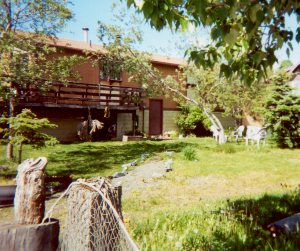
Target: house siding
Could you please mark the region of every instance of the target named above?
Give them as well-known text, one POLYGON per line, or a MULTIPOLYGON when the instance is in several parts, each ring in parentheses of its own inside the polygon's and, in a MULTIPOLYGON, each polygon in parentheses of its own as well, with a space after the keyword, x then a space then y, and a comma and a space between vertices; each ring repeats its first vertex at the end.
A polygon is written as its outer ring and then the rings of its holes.
POLYGON ((127 133, 125 132, 129 132, 132 131, 132 113, 118 113, 117 116, 117 140, 121 140, 123 135, 127 133))
POLYGON ((164 111, 163 116, 163 132, 176 131, 178 131, 178 129, 175 122, 176 118, 179 113, 179 111, 177 110, 173 110, 169 111, 164 111))
POLYGON ((235 122, 233 117, 228 115, 226 116, 221 112, 214 112, 214 114, 220 121, 223 127, 223 128, 227 128, 231 127, 231 128, 235 127, 235 122))
POLYGON ((79 140, 77 136, 77 130, 78 126, 84 119, 86 111, 79 110, 75 109, 70 110, 68 109, 60 109, 58 113, 56 108, 30 108, 37 116, 38 118, 42 118, 47 117, 50 122, 57 125, 57 128, 49 129, 44 129, 43 132, 47 133, 55 137, 62 143, 67 143, 77 141, 79 140))

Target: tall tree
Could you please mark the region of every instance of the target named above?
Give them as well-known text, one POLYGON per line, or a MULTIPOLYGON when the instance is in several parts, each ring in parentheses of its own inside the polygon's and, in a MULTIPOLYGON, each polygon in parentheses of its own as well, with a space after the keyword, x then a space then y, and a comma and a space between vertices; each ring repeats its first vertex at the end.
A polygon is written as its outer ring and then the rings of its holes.
POLYGON ((269 95, 266 96, 264 104, 264 113, 266 121, 269 125, 272 132, 272 136, 276 143, 280 147, 287 148, 299 148, 300 146, 300 96, 292 94, 292 89, 288 81, 291 77, 283 71, 280 71, 272 77, 269 81, 271 82, 269 95))
POLYGON ((206 0, 162 0, 158 1, 148 0, 126 0, 128 6, 134 6, 138 12, 142 13, 151 26, 159 30, 168 26, 172 29, 187 29, 189 25, 200 27, 211 27, 210 35, 213 43, 201 48, 191 48, 186 52, 196 65, 201 65, 205 67, 213 67, 220 57, 223 61, 220 68, 220 73, 229 78, 237 74, 242 81, 248 84, 260 79, 266 77, 268 68, 271 68, 277 60, 275 52, 286 44, 288 56, 293 48, 291 43, 294 37, 298 43, 300 40, 300 27, 294 27, 294 31, 285 24, 288 17, 295 18, 298 24, 300 21, 300 2, 296 0, 224 0, 216 0, 212 1, 206 0))
MULTIPOLYGON (((0 66, 0 99, 6 104, 8 117, 14 117, 15 113, 15 106, 18 101, 24 94, 21 90, 29 87, 44 91, 50 87, 53 80, 64 80, 71 75, 73 66, 77 61, 76 57, 62 57, 49 59, 51 54, 56 50, 48 45, 48 36, 53 36, 64 27, 65 23, 72 18, 72 13, 68 8, 69 4, 69 0, 2 0, 0 3, 0 66)), ((12 159, 12 145, 8 143, 7 152, 7 158, 12 159)))

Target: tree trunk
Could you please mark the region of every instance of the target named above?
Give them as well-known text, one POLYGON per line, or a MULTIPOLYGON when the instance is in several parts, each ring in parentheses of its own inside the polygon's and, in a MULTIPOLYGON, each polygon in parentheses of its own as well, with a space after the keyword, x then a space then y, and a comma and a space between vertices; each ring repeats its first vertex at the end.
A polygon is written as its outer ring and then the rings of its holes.
POLYGON ((22 142, 19 147, 18 161, 18 164, 21 164, 22 160, 22 142))
POLYGON ((13 145, 10 143, 8 143, 6 147, 6 156, 7 160, 12 160, 13 158, 13 145))
POLYGON ((44 170, 48 160, 44 157, 40 157, 34 161, 31 159, 26 160, 18 166, 18 172, 16 180, 17 184, 14 205, 15 203, 15 219, 18 224, 37 224, 41 223, 44 216, 45 202, 45 174, 44 170))
MULTIPOLYGON (((9 118, 10 119, 14 117, 14 101, 12 97, 10 97, 9 100, 8 104, 9 108, 8 114, 9 118)), ((8 160, 12 160, 13 158, 13 145, 9 142, 7 145, 7 158, 8 160)), ((11 134, 12 134, 11 126, 11 122, 9 120, 8 127, 9 131, 9 135, 8 138, 10 142, 12 138, 11 134)), ((10 85, 12 86, 12 82, 10 85)))
MULTIPOLYGON (((10 33, 12 29, 12 5, 11 0, 7 0, 5 4, 6 8, 4 11, 4 13, 7 24, 5 28, 5 32, 1 35, 5 35, 5 33, 10 33)), ((8 115, 11 119, 14 115, 14 108, 13 89, 13 84, 14 83, 10 82, 10 90, 8 102, 8 110, 9 108, 8 115)), ((7 145, 7 156, 6 156, 8 160, 12 160, 13 158, 13 146, 10 142, 7 145)), ((7 68, 5 74, 10 75, 11 71, 9 64, 8 63, 7 68)), ((12 52, 9 52, 7 56, 6 54, 5 57, 8 57, 9 60, 11 60, 13 56, 12 52)), ((9 142, 11 139, 11 127, 10 123, 8 124, 9 130, 9 142)))

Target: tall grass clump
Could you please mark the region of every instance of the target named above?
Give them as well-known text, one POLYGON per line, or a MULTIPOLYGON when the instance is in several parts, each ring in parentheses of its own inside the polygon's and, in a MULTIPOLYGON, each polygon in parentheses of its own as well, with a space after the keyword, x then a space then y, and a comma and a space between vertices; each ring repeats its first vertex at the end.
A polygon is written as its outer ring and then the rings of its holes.
POLYGON ((215 152, 223 153, 232 154, 237 152, 237 148, 231 144, 221 144, 219 145, 218 145, 214 148, 215 152))
POLYGON ((197 160, 197 156, 195 148, 194 148, 190 146, 186 146, 188 147, 184 147, 182 151, 183 155, 185 160, 192 161, 197 160))

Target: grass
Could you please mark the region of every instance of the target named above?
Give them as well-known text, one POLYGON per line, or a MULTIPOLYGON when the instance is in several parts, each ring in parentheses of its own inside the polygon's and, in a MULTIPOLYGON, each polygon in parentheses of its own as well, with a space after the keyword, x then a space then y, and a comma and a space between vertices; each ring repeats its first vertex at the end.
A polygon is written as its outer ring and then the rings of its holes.
POLYGON ((264 195, 255 197, 230 200, 209 200, 197 204, 192 207, 160 211, 149 217, 134 222, 131 227, 133 236, 141 243, 141 250, 299 250, 300 242, 298 233, 287 236, 283 235, 273 238, 266 229, 267 225, 275 220, 278 220, 300 211, 300 197, 298 189, 284 194, 264 195))
MULTIPOLYGON (((33 149, 29 146, 24 147, 23 159, 32 158, 36 158, 39 156, 44 156, 48 158, 48 164, 46 170, 47 174, 60 176, 61 175, 72 175, 73 179, 82 178, 86 178, 98 176, 107 176, 111 175, 115 172, 121 171, 121 165, 132 161, 141 157, 141 154, 146 153, 151 155, 162 152, 169 149, 176 151, 180 151, 188 143, 175 141, 169 142, 156 142, 148 141, 146 142, 104 142, 106 143, 100 142, 58 145, 37 150, 33 149)), ((1 183, 8 182, 16 175, 16 170, 17 164, 14 162, 7 162, 5 159, 5 146, 0 144, 0 165, 9 167, 8 170, 2 171, 0 169, 1 183)))
MULTIPOLYGON (((266 226, 272 222, 291 215, 300 211, 300 194, 298 189, 300 162, 300 149, 293 150, 276 148, 269 145, 258 148, 254 146, 245 147, 242 143, 230 143, 220 146, 210 139, 194 139, 176 140, 155 142, 151 141, 141 142, 102 142, 61 145, 33 152, 30 147, 26 146, 24 156, 28 157, 47 156, 49 161, 47 172, 52 175, 67 175, 71 174, 74 178, 111 175, 115 172, 121 170, 121 164, 127 163, 140 157, 142 153, 150 153, 150 158, 157 155, 166 160, 165 151, 175 151, 171 156, 173 160, 173 171, 167 174, 165 178, 156 179, 156 186, 135 191, 123 197, 123 209, 125 217, 130 220, 130 231, 142 250, 297 250, 300 245, 298 236, 291 235, 272 238, 266 230, 266 226)), ((8 170, 0 172, 2 178, 1 182, 8 182, 15 173, 15 162, 7 163, 1 154, 0 164, 9 166, 8 170)), ((0 153, 5 150, 4 146, 0 146, 0 153)))

